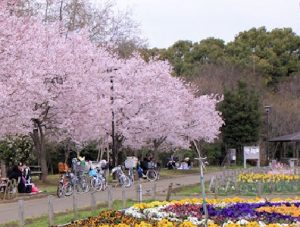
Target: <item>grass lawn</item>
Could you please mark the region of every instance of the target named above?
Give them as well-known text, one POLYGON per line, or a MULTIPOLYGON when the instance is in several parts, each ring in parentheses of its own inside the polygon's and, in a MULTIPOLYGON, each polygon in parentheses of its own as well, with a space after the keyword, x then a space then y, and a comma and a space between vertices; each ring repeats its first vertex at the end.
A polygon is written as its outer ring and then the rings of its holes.
POLYGON ((44 184, 39 178, 34 176, 32 180, 34 184, 38 187, 40 191, 51 194, 55 194, 56 193, 59 177, 61 175, 57 174, 55 175, 48 175, 46 184, 45 182, 44 184))
MULTIPOLYGON (((76 218, 74 218, 74 216, 73 212, 67 212, 56 214, 54 216, 54 225, 65 224, 70 222, 74 220, 84 219, 93 216, 97 216, 100 211, 105 210, 106 205, 104 203, 102 206, 98 206, 98 207, 95 211, 91 211, 91 209, 87 209, 79 210, 78 211, 76 218)), ((38 227, 49 226, 48 220, 48 216, 42 216, 42 217, 31 219, 26 219, 25 222, 25 226, 28 227, 38 227)), ((0 227, 18 227, 20 223, 16 222, 11 222, 6 224, 0 225, 0 227)), ((113 206, 114 209, 118 210, 122 208, 122 201, 116 200, 118 201, 114 201, 113 206)), ((127 200, 127 207, 132 206, 135 202, 131 200, 127 200)), ((149 202, 151 201, 150 199, 149 202)))
MULTIPOLYGON (((174 169, 171 170, 164 168, 160 170, 160 175, 162 179, 164 178, 175 177, 181 175, 183 175, 196 174, 200 172, 199 167, 195 167, 193 168, 188 170, 184 170, 174 169)), ((238 169, 243 167, 241 166, 235 166, 227 167, 225 170, 223 167, 219 166, 207 166, 205 170, 204 169, 204 174, 216 172, 231 169, 238 169)))
MULTIPOLYGON (((188 186, 180 187, 173 190, 173 194, 176 196, 185 196, 190 197, 201 196, 200 183, 198 184, 188 186)), ((234 196, 241 197, 249 198, 247 197, 257 197, 257 193, 255 192, 243 192, 239 194, 232 192, 224 193, 226 192, 218 192, 220 193, 216 196, 219 198, 232 197, 234 196)), ((295 193, 291 192, 275 192, 271 193, 266 193, 262 194, 262 197, 275 198, 273 197, 291 198, 295 197, 295 193)), ((205 185, 206 195, 211 198, 215 197, 215 194, 211 192, 208 192, 209 182, 206 182, 205 185)))

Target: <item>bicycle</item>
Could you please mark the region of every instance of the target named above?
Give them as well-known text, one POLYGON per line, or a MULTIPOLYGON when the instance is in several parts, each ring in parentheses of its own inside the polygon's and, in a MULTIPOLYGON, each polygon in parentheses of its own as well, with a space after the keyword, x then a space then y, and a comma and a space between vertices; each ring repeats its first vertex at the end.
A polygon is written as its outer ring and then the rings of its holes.
POLYGON ((60 199, 60 197, 69 196, 73 194, 74 190, 78 192, 88 192, 90 188, 89 182, 86 175, 80 165, 80 164, 77 163, 77 159, 75 157, 72 161, 73 172, 69 171, 69 170, 62 174, 61 174, 58 185, 57 190, 57 195, 60 199))
POLYGON ((160 176, 159 175, 159 170, 157 166, 157 163, 156 163, 152 161, 150 162, 148 162, 148 167, 146 173, 146 178, 150 181, 154 181, 158 180, 160 176))
POLYGON ((134 183, 134 169, 133 168, 129 168, 128 171, 128 178, 130 179, 131 183, 132 186, 134 183))
POLYGON ((73 194, 73 186, 71 180, 71 174, 70 172, 66 172, 66 173, 61 174, 58 185, 57 190, 57 196, 60 198, 65 196, 69 196, 73 194))
POLYGON ((126 187, 130 187, 132 184, 132 182, 128 176, 127 177, 123 171, 121 166, 117 166, 112 169, 112 175, 115 174, 117 178, 120 185, 126 187))
POLYGON ((104 175, 104 171, 103 171, 98 167, 95 168, 97 169, 92 169, 89 171, 89 175, 91 178, 90 182, 91 188, 92 189, 98 191, 104 191, 107 187, 107 181, 104 175))

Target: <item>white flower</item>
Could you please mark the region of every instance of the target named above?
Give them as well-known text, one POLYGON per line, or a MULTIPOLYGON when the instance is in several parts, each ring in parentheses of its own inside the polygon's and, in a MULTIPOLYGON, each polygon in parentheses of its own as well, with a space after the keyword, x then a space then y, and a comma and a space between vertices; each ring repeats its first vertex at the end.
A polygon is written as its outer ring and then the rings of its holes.
POLYGON ((140 210, 133 207, 129 207, 129 208, 125 210, 124 214, 130 216, 137 218, 145 218, 145 215, 144 215, 139 211, 140 210))
POLYGON ((188 219, 187 220, 198 226, 202 224, 204 224, 205 220, 206 219, 199 220, 195 217, 188 217, 188 219))
POLYGON ((266 225, 264 222, 260 221, 258 222, 260 227, 265 227, 266 225))
POLYGON ((241 225, 244 225, 248 223, 248 221, 244 219, 240 220, 237 222, 237 223, 241 225))

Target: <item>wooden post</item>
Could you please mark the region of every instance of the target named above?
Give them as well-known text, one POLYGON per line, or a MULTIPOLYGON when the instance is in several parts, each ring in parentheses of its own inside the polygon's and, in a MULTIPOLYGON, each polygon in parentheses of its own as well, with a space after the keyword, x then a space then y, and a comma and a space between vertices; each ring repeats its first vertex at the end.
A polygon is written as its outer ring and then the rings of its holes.
POLYGON ((54 214, 53 207, 53 203, 52 199, 53 201, 53 196, 49 195, 51 196, 48 196, 48 220, 49 226, 53 226, 54 224, 54 214))
POLYGON ((153 200, 156 200, 156 193, 157 185, 156 181, 154 181, 152 187, 152 196, 153 200))
POLYGON ((235 181, 235 190, 238 195, 240 195, 240 186, 238 181, 235 181))
POLYGON ((171 196, 173 183, 170 183, 168 189, 166 197, 166 201, 170 201, 170 198, 171 196))
POLYGON ((127 205, 126 197, 125 188, 126 187, 122 186, 122 208, 125 209, 127 205))
POLYGON ((24 215, 24 202, 23 200, 19 200, 18 202, 19 212, 19 225, 20 227, 24 227, 25 226, 24 215))
POLYGON ((142 198, 142 186, 140 182, 140 179, 139 182, 136 188, 137 196, 137 200, 140 204, 141 203, 143 199, 142 198))
POLYGON ((218 181, 215 182, 214 195, 215 199, 219 198, 218 197, 218 188, 219 184, 218 186, 218 181))
POLYGON ((276 183, 272 182, 271 181, 270 188, 271 193, 273 193, 275 190, 275 184, 276 183))
POLYGON ((225 188, 225 192, 227 193, 229 189, 230 185, 230 180, 227 180, 225 188))
POLYGON ((113 203, 112 199, 113 201, 112 190, 112 186, 110 185, 108 185, 108 191, 107 189, 108 193, 108 199, 107 197, 108 201, 108 209, 112 209, 113 207, 113 203))
POLYGON ((210 182, 208 190, 210 193, 212 190, 212 188, 215 183, 215 176, 213 176, 210 181, 210 182))
POLYGON ((74 219, 76 220, 78 218, 77 213, 78 213, 77 210, 77 198, 75 190, 73 193, 72 199, 73 197, 73 209, 74 219))
POLYGON ((260 197, 262 196, 262 182, 258 181, 257 184, 257 196, 260 197))
POLYGON ((91 210, 92 212, 96 210, 97 203, 96 205, 95 191, 94 191, 90 193, 91 199, 91 210))

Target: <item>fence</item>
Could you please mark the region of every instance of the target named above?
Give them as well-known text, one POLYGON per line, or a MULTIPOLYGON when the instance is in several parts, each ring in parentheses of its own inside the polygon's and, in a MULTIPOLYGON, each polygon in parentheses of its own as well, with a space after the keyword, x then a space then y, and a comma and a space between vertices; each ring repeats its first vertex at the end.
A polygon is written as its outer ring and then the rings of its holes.
MULTIPOLYGON (((244 182, 238 181, 238 177, 242 174, 258 173, 267 173, 272 169, 269 167, 263 167, 261 168, 252 168, 240 170, 230 170, 224 171, 222 176, 212 177, 209 184, 208 189, 208 193, 211 193, 215 195, 215 197, 222 195, 222 196, 233 195, 250 195, 262 196, 263 194, 282 193, 289 193, 300 192, 300 179, 296 180, 277 181, 273 181, 267 182, 258 180, 253 182, 244 182)), ((294 168, 292 172, 296 175, 300 175, 300 168, 294 168)))
MULTIPOLYGON (((108 185, 107 189, 104 191, 93 191, 85 193, 78 193, 74 192, 71 196, 63 198, 57 198, 56 196, 50 195, 47 198, 47 213, 49 226, 53 226, 55 222, 55 218, 57 214, 66 210, 64 209, 58 208, 59 201, 65 201, 64 203, 69 205, 68 211, 73 213, 74 219, 78 219, 79 210, 84 208, 93 211, 97 210, 98 205, 102 205, 103 208, 113 209, 113 202, 116 200, 121 200, 122 209, 126 209, 128 198, 137 202, 142 202, 146 198, 152 200, 157 200, 158 191, 166 191, 164 186, 158 186, 156 182, 151 182, 144 184, 138 182, 130 188, 120 187, 112 187, 112 185, 108 185)), ((18 218, 19 226, 25 226, 25 219, 31 215, 27 212, 30 207, 26 206, 25 202, 28 202, 23 200, 18 200, 18 218)))
MULTIPOLYGON (((78 219, 79 210, 84 208, 93 211, 100 205, 109 209, 113 209, 113 202, 117 200, 121 201, 121 207, 126 209, 128 198, 137 202, 142 202, 146 199, 155 200, 169 200, 171 196, 172 188, 181 187, 180 182, 176 183, 159 184, 159 182, 149 182, 145 183, 138 182, 129 188, 112 187, 110 184, 106 190, 106 191, 82 193, 76 193, 74 192, 72 196, 63 198, 60 199, 54 196, 49 196, 45 201, 43 213, 48 214, 48 221, 50 226, 53 225, 57 214, 64 211, 73 212, 74 219, 78 219), (58 206, 63 203, 63 207, 58 206)), ((251 168, 249 169, 225 170, 220 174, 215 174, 209 182, 208 189, 207 191, 216 197, 222 195, 248 195, 250 194, 259 196, 266 193, 279 192, 286 190, 288 190, 292 192, 297 190, 300 191, 300 181, 297 185, 291 182, 279 183, 273 183, 255 182, 247 184, 242 184, 236 180, 240 174, 251 173, 265 173, 269 171, 269 168, 251 168)), ((25 226, 25 218, 35 216, 29 213, 31 207, 28 207, 27 201, 20 200, 18 203, 18 217, 20 226, 25 226)), ((295 169, 295 174, 300 174, 300 169, 295 169)), ((33 208, 31 212, 35 212, 33 208)))

